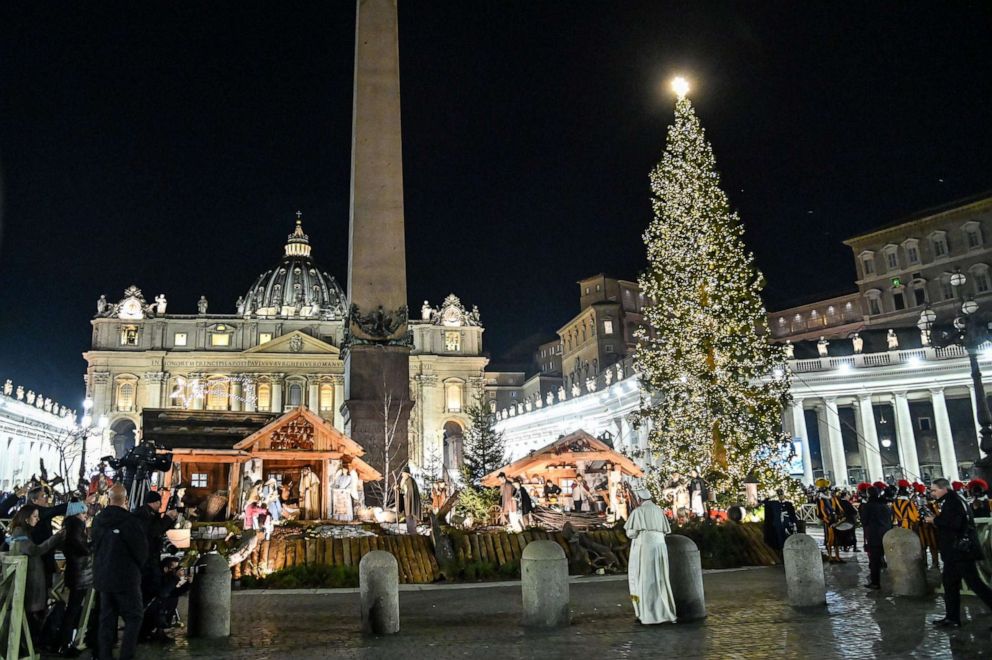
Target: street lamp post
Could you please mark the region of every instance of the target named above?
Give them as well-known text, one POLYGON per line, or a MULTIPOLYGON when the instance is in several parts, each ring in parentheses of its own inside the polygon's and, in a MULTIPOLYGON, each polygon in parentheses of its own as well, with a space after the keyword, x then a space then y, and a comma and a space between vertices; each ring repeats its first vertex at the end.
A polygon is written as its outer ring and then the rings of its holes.
POLYGON ((106 415, 101 415, 94 427, 91 411, 93 404, 92 398, 87 397, 83 403, 84 414, 78 424, 74 419, 70 417, 70 424, 67 431, 71 439, 78 441, 80 446, 79 483, 86 483, 85 475, 86 469, 86 440, 92 436, 102 435, 107 426, 108 421, 106 415))
POLYGON ((979 448, 986 455, 975 462, 975 476, 988 481, 992 476, 992 413, 989 408, 979 362, 979 356, 982 346, 992 338, 988 322, 982 320, 978 315, 979 307, 978 303, 972 299, 963 297, 962 289, 967 281, 966 276, 959 270, 951 275, 950 281, 960 306, 957 315, 950 326, 940 327, 935 325, 937 314, 928 307, 922 312, 917 326, 935 348, 942 348, 954 345, 962 347, 968 354, 973 385, 975 390, 976 420, 980 428, 979 448))

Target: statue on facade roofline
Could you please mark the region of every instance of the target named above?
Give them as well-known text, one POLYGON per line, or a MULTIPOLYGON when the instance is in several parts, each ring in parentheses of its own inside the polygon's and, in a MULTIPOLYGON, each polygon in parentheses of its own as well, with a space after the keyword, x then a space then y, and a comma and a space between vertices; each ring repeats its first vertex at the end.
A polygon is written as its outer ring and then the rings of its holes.
POLYGON ((207 313, 208 305, 208 301, 202 294, 197 304, 198 312, 200 315, 204 315, 207 313))
POLYGON ((820 357, 828 357, 828 349, 829 343, 824 336, 821 336, 818 341, 817 344, 818 353, 820 357))
POLYGON ((23 386, 18 385, 16 389, 16 396, 17 400, 22 401, 23 401, 25 396, 25 392, 23 386))
POLYGON ((889 329, 887 335, 887 342, 888 350, 897 350, 899 347, 899 343, 897 335, 893 329, 889 329))
POLYGON ((35 393, 31 390, 28 390, 26 397, 26 402, 30 405, 34 405, 36 397, 35 393))
POLYGON ((164 294, 160 294, 155 298, 156 306, 156 315, 162 316, 166 314, 167 304, 167 300, 164 294))
POLYGON ((856 331, 852 337, 852 344, 855 354, 859 354, 862 353, 864 341, 856 331))
POLYGON ((238 315, 245 315, 245 300, 243 296, 239 296, 236 303, 236 307, 238 315))
POLYGON ((97 302, 96 307, 97 311, 97 315, 103 315, 107 311, 108 303, 106 299, 105 295, 101 294, 97 302))
POLYGON ((10 396, 13 390, 12 380, 8 379, 4 383, 3 392, 5 396, 10 396))
POLYGON ((784 347, 785 357, 788 359, 794 359, 794 346, 790 340, 786 340, 784 347))

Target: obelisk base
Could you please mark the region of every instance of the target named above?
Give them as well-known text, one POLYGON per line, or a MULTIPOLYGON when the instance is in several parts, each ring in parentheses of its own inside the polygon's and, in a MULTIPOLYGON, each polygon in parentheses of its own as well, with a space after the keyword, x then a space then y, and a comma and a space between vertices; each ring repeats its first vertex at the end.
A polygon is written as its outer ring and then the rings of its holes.
POLYGON ((409 395, 409 348, 400 346, 358 345, 348 349, 345 359, 346 386, 345 401, 342 411, 346 434, 367 451, 361 459, 383 474, 382 482, 366 484, 366 497, 368 505, 382 505, 391 498, 386 489, 393 489, 398 482, 400 472, 408 461, 408 433, 409 417, 413 404, 409 395))

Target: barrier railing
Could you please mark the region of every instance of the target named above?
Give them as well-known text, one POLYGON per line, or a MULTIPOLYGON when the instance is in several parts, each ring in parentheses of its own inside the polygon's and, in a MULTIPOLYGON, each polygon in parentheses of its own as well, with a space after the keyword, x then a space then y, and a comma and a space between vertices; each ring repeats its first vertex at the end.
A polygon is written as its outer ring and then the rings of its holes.
POLYGON ((28 556, 11 556, 5 553, 0 553, 0 565, 2 565, 2 577, 0 577, 0 649, 6 649, 3 657, 12 660, 36 660, 39 656, 35 653, 24 609, 28 563, 28 556), (28 655, 21 655, 22 639, 28 655))

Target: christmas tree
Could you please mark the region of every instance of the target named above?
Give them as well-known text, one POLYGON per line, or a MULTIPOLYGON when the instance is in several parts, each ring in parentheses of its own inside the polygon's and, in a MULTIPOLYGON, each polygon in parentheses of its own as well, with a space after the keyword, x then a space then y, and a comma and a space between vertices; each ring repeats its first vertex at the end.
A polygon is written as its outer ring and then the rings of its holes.
POLYGON ((467 485, 478 486, 481 479, 491 472, 505 465, 505 446, 502 433, 495 430, 495 414, 490 411, 487 405, 480 397, 476 397, 475 402, 465 410, 470 422, 464 438, 464 456, 463 477, 467 485))
POLYGON ((781 410, 789 394, 783 349, 768 342, 766 314, 760 295, 765 282, 743 242, 743 226, 720 187, 712 149, 687 96, 684 81, 679 82, 674 124, 669 127, 664 157, 650 175, 654 217, 644 235, 649 266, 639 279, 641 290, 652 303, 643 311, 648 327, 639 331, 636 359, 643 389, 640 421, 650 420, 650 450, 662 459, 652 475, 655 485, 672 471, 686 474, 695 467, 725 499, 733 501, 741 495, 746 477, 754 476, 765 489, 781 485, 789 478, 785 467, 793 452, 791 442, 781 429, 781 410))

